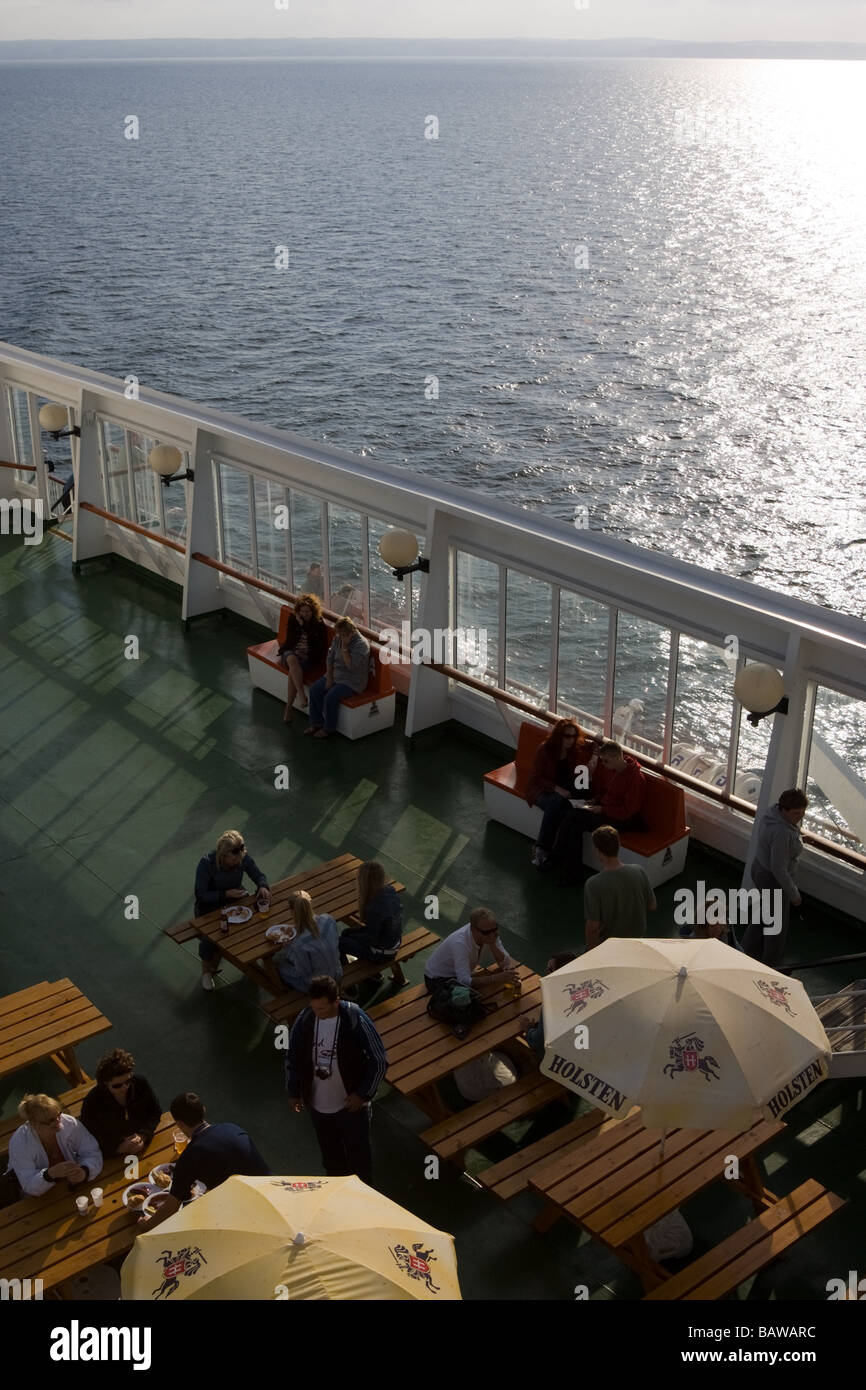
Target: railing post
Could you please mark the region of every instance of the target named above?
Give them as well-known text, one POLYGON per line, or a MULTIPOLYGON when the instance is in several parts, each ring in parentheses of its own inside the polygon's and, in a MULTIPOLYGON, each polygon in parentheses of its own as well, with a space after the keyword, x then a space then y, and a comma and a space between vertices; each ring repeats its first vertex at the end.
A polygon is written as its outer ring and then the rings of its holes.
POLYGON ((181 484, 188 488, 188 517, 183 589, 182 619, 185 624, 192 618, 223 607, 218 571, 193 561, 192 554, 197 551, 214 557, 219 554, 213 464, 211 456, 213 437, 203 430, 196 429, 190 456, 195 482, 181 484))
POLYGON ((73 567, 76 571, 82 562, 106 554, 111 548, 106 536, 105 521, 93 513, 81 510, 80 503, 89 502, 101 507, 105 505, 100 466, 99 427, 93 394, 83 389, 78 410, 81 431, 77 452, 73 449, 74 496, 73 503, 73 567))

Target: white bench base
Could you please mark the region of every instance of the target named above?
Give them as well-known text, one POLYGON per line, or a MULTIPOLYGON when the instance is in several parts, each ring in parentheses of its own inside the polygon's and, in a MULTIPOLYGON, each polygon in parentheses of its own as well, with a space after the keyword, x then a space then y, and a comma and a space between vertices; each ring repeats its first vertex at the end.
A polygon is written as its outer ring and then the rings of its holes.
MULTIPOLYGON (((394 692, 354 707, 341 704, 338 716, 337 731, 351 740, 356 740, 379 730, 392 727, 395 720, 396 696, 394 692)), ((248 666, 252 685, 279 699, 285 705, 287 694, 288 679, 287 673, 248 653, 248 666)), ((296 697, 294 708, 304 708, 296 697)))
MULTIPOLYGON (((484 801, 487 816, 536 841, 544 815, 538 807, 530 807, 524 799, 502 788, 484 782, 484 801)), ((649 856, 622 847, 621 858, 624 863, 635 863, 644 869, 653 889, 684 871, 689 838, 688 833, 677 841, 649 856)), ((583 836, 583 864, 596 872, 600 868, 589 831, 583 836)))

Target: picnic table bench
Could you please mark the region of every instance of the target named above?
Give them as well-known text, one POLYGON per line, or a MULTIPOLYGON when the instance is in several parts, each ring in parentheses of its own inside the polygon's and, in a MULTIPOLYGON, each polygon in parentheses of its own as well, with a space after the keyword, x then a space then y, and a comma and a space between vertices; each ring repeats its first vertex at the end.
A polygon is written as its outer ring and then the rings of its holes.
POLYGON ((754 1155, 759 1148, 785 1131, 784 1123, 760 1118, 743 1132, 673 1129, 666 1133, 661 1154, 662 1131, 644 1128, 639 1110, 627 1118, 599 1128, 595 1134, 551 1160, 530 1179, 529 1188, 544 1200, 545 1206, 533 1224, 538 1231, 545 1231, 565 1214, 637 1271, 647 1290, 664 1281, 669 1275, 650 1255, 644 1237, 645 1231, 712 1183, 723 1178, 729 1155, 737 1155, 740 1176, 730 1182, 749 1196, 758 1214, 778 1201, 774 1194, 766 1189, 754 1155))
POLYGON ((427 1011, 428 995, 424 984, 410 988, 372 1008, 370 1014, 383 1041, 389 1060, 386 1080, 405 1096, 409 1097, 435 1121, 444 1120, 451 1113, 439 1094, 438 1083, 457 1068, 496 1047, 514 1041, 528 1053, 529 1049, 522 1041, 520 1014, 539 1012, 541 1007, 541 981, 526 965, 517 968, 523 995, 516 999, 506 996, 504 979, 495 988, 484 987, 484 997, 497 1006, 484 1019, 473 1025, 467 1037, 459 1040, 448 1027, 430 1016, 427 1011))
MULTIPOLYGON (((422 951, 439 944, 440 938, 427 928, 419 928, 404 936, 400 949, 389 960, 377 963, 359 959, 348 965, 341 978, 340 988, 357 985, 389 968, 396 983, 406 983, 399 965, 422 951)), ((260 1005, 273 1024, 290 1023, 307 1003, 307 995, 291 989, 260 1005)))
POLYGON ((511 1085, 497 1089, 494 1093, 443 1120, 439 1121, 420 1135, 421 1140, 441 1158, 463 1163, 466 1151, 514 1121, 527 1116, 556 1100, 570 1105, 570 1094, 558 1083, 541 1075, 537 1068, 528 1072, 511 1085))
MULTIPOLYGON (((264 934, 270 926, 286 921, 288 916, 288 899, 292 892, 307 891, 310 895, 315 913, 332 915, 337 921, 357 922, 358 903, 357 872, 363 861, 356 856, 347 853, 270 885, 271 905, 265 914, 256 910, 256 893, 232 901, 231 906, 246 906, 252 908, 252 916, 247 922, 230 924, 226 932, 222 927, 221 909, 185 920, 164 930, 166 935, 180 943, 199 937, 209 940, 231 964, 268 992, 279 996, 285 994, 285 987, 271 958, 282 948, 264 934)), ((395 891, 402 892, 405 885, 390 879, 395 891)))
MULTIPOLYGON (((136 1222, 122 1203, 123 1192, 132 1180, 125 1177, 123 1156, 108 1158, 99 1177, 71 1191, 66 1182, 56 1183, 54 1191, 38 1197, 25 1197, 0 1212, 0 1271, 21 1280, 41 1279, 46 1292, 100 1264, 123 1254, 133 1246, 137 1231, 136 1222), (81 1217, 75 1209, 75 1196, 87 1194, 95 1186, 103 1187, 103 1205, 81 1217)), ((139 1156, 139 1176, 144 1179, 155 1165, 176 1159, 172 1135, 176 1123, 168 1112, 162 1115, 156 1132, 145 1154, 139 1156)))
POLYGON ((789 1195, 784 1197, 686 1268, 645 1294, 645 1300, 718 1300, 729 1293, 846 1204, 845 1200, 826 1190, 817 1181, 809 1180, 789 1195))
POLYGON ((527 1189, 537 1172, 543 1169, 553 1157, 570 1149, 580 1141, 605 1126, 609 1127, 620 1122, 607 1117, 598 1109, 593 1109, 569 1121, 558 1129, 477 1174, 475 1180, 501 1200, 506 1201, 527 1189))
POLYGON ((68 978, 51 983, 45 981, 0 999, 0 1078, 49 1057, 69 1081, 80 1085, 90 1080, 75 1057, 75 1045, 112 1028, 112 1024, 68 978))

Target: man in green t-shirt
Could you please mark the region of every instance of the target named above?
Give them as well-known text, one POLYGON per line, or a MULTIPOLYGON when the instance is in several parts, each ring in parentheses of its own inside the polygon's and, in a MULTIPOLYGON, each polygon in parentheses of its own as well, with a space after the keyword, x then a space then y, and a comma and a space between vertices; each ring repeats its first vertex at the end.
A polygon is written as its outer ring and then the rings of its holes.
POLYGON ((633 938, 646 935, 647 911, 656 909, 656 901, 645 871, 637 865, 623 864, 620 859, 620 839, 617 830, 610 826, 600 826, 593 832, 592 839, 602 871, 588 879, 584 886, 584 904, 586 916, 586 944, 588 951, 611 936, 633 938))

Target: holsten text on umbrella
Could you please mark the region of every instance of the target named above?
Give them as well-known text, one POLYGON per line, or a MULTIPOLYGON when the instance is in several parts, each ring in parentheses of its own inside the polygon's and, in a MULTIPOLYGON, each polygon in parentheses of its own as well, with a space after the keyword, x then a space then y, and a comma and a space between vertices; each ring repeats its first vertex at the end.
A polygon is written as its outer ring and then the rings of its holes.
POLYGON ((558 1075, 563 1081, 568 1081, 576 1088, 587 1092, 598 1100, 601 1105, 608 1105, 619 1113, 625 1101, 625 1096, 600 1078, 559 1054, 555 1054, 548 1067, 549 1075, 558 1075))

